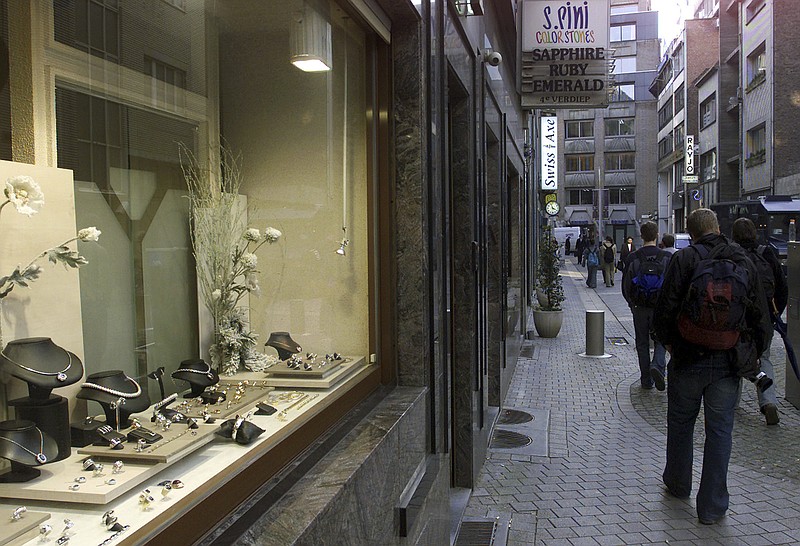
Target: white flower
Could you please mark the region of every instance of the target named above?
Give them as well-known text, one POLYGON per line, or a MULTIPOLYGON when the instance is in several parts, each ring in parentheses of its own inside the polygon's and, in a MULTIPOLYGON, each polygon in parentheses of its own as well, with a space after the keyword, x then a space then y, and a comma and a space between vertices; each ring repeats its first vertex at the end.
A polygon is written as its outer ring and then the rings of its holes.
POLYGON ((251 242, 258 242, 261 238, 260 231, 256 228, 248 228, 244 235, 244 239, 251 242))
POLYGON ((84 241, 89 241, 94 242, 98 241, 99 237, 102 232, 98 229, 93 226, 92 227, 84 228, 78 231, 77 235, 79 240, 84 241))
POLYGON ((44 196, 39 185, 30 176, 20 175, 6 180, 4 194, 15 207, 18 212, 29 217, 38 212, 39 208, 44 205, 44 196))
POLYGON ((215 289, 211 294, 212 300, 217 301, 221 299, 222 294, 220 289, 215 289))
POLYGON ((241 263, 244 268, 248 270, 256 269, 258 263, 257 256, 252 253, 244 253, 241 258, 241 263))
POLYGON ((277 241, 281 237, 282 233, 278 230, 272 227, 267 227, 265 231, 265 238, 269 243, 273 243, 277 241))

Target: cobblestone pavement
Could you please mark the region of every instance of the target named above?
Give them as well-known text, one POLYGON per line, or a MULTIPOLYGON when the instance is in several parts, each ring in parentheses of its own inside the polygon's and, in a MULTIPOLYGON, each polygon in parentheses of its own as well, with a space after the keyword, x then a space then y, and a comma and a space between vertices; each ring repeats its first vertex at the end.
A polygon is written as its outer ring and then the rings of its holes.
POLYGON ((665 458, 666 392, 639 389, 631 314, 620 293, 620 273, 611 289, 603 286, 601 273, 596 291, 585 286, 585 269, 577 267, 572 257, 562 270, 566 298, 564 323, 558 338, 526 341, 522 351, 533 358, 520 357, 505 403, 506 408, 549 410, 548 457, 515 454, 513 449, 491 449, 466 509, 465 517, 497 517, 499 521, 509 521, 508 543, 512 545, 571 545, 621 544, 722 545, 800 544, 800 412, 782 398, 785 366, 780 339, 774 340, 772 353, 776 370, 781 422, 778 427, 766 427, 757 406, 754 388, 746 382, 736 418, 733 453, 729 471, 730 509, 725 519, 709 527, 698 523, 694 503, 702 455, 702 414, 696 434, 694 491, 691 500, 677 500, 666 493, 660 478, 665 458), (585 350, 585 312, 588 308, 605 310, 605 337, 626 337, 629 346, 606 345, 609 359, 584 358, 577 355, 585 350))

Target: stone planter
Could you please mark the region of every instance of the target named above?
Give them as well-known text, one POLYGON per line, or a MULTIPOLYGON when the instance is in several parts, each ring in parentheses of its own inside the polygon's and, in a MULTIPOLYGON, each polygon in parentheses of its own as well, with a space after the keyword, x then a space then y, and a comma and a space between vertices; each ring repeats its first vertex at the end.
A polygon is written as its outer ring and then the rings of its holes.
POLYGON ((555 338, 560 331, 563 321, 563 310, 555 311, 545 311, 534 309, 533 312, 534 325, 539 336, 543 338, 555 338))

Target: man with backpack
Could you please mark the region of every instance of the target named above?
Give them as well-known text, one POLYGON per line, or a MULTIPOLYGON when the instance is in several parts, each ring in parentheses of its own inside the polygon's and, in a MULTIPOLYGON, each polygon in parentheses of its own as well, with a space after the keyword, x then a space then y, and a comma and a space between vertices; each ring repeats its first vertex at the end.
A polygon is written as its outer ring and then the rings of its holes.
POLYGON ((650 341, 656 302, 662 286, 666 269, 672 255, 658 248, 656 244, 658 237, 658 228, 656 222, 646 221, 640 228, 643 246, 629 253, 623 270, 622 293, 631 310, 633 318, 636 349, 639 361, 641 388, 652 389, 654 385, 660 392, 665 389, 666 358, 664 345, 655 340, 652 361, 650 355, 650 341))
POLYGON ((680 250, 671 257, 656 305, 654 324, 656 337, 670 354, 668 391, 666 463, 662 478, 669 492, 679 498, 689 498, 692 488, 693 434, 701 403, 704 408, 705 439, 701 478, 696 500, 698 518, 701 524, 713 524, 724 516, 729 506, 727 474, 731 451, 734 414, 741 388, 739 377, 754 377, 758 370, 758 357, 766 347, 772 328, 758 270, 741 247, 728 241, 720 232, 716 214, 709 209, 701 208, 691 212, 687 219, 687 228, 693 244, 680 250))
MULTIPOLYGON (((732 239, 745 249, 756 267, 759 271, 772 322, 783 313, 788 301, 788 287, 779 258, 771 247, 758 244, 756 225, 748 218, 739 218, 732 224, 732 239)), ((777 406, 777 399, 774 384, 765 390, 756 389, 761 413, 765 415, 766 425, 776 425, 780 422, 777 406)), ((771 335, 764 352, 760 355, 761 369, 769 379, 774 380, 774 370, 770 359, 771 335)))
POLYGON ((607 236, 601 246, 601 253, 603 262, 602 267, 604 282, 606 287, 610 287, 614 285, 614 276, 616 268, 616 261, 617 249, 612 237, 611 236, 607 236))

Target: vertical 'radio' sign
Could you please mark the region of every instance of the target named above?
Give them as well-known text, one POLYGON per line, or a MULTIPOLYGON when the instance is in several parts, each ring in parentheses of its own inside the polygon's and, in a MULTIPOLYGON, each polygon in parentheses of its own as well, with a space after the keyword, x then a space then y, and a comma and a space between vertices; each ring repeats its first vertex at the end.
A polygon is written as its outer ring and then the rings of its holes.
POLYGON ((541 190, 553 191, 557 190, 557 165, 558 143, 557 128, 558 124, 557 117, 553 116, 541 116, 540 135, 541 147, 540 151, 541 163, 541 190))
POLYGON ((694 150, 694 135, 686 135, 685 140, 685 175, 695 175, 694 150))

